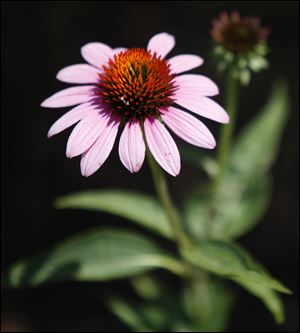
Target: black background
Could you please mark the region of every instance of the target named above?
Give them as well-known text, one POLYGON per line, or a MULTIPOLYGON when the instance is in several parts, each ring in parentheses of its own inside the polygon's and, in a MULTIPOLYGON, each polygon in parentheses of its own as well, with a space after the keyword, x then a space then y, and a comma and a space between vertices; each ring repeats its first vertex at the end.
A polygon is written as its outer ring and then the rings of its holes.
MULTIPOLYGON (((165 31, 175 35, 177 44, 171 54, 194 53, 208 59, 210 47, 210 22, 223 10, 238 9, 242 15, 260 15, 265 25, 271 27, 270 43, 271 51, 269 58, 272 68, 255 76, 248 88, 242 91, 240 112, 237 123, 237 131, 258 111, 268 96, 272 82, 279 77, 288 79, 292 108, 284 135, 278 159, 272 170, 274 185, 273 197, 269 210, 256 229, 241 239, 242 243, 277 277, 295 292, 293 296, 283 296, 286 307, 287 321, 281 326, 276 326, 262 304, 244 291, 236 288, 239 296, 231 318, 229 331, 296 331, 298 327, 298 182, 299 142, 298 122, 298 14, 299 6, 297 1, 227 1, 168 1, 146 2, 122 1, 36 1, 3 1, 2 6, 2 124, 1 128, 2 154, 2 222, 1 227, 2 271, 17 259, 44 250, 66 236, 93 226, 107 224, 130 225, 128 221, 105 214, 98 214, 76 211, 57 211, 52 207, 53 198, 70 192, 90 188, 121 187, 153 192, 147 165, 136 175, 132 175, 119 163, 116 148, 100 171, 88 179, 80 176, 79 159, 68 160, 65 156, 65 145, 70 129, 48 141, 46 134, 52 123, 66 111, 59 109, 43 109, 39 106, 42 101, 53 93, 69 86, 54 79, 58 70, 68 65, 82 62, 79 51, 81 46, 90 41, 100 41, 115 47, 121 46, 132 47, 139 46, 146 47, 148 40, 156 33, 165 31)), ((112 331, 127 329, 107 311, 101 299, 101 293, 110 288, 131 297, 132 293, 126 281, 107 283, 65 283, 40 287, 32 290, 2 291, 2 331, 112 331)), ((176 202, 180 203, 185 197, 193 183, 204 176, 184 162, 180 176, 176 179, 168 177, 176 202)), ((223 92, 222 81, 208 60, 197 72, 208 75, 219 83, 223 92)), ((219 127, 212 122, 204 121, 217 136, 219 127)), ((166 273, 159 273, 171 283, 177 283, 166 273)), ((222 95, 216 99, 222 101, 222 95)))

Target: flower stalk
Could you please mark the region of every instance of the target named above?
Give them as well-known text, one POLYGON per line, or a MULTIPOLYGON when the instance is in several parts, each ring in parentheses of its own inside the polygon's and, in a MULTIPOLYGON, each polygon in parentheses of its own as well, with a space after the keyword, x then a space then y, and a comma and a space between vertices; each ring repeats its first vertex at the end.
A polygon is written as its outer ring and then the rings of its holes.
POLYGON ((216 183, 218 183, 220 178, 222 178, 223 174, 226 169, 228 164, 228 160, 231 147, 232 139, 233 134, 235 125, 237 108, 238 102, 239 86, 239 82, 236 77, 229 72, 227 79, 227 88, 225 100, 225 106, 230 118, 230 122, 224 126, 222 126, 220 136, 219 147, 217 151, 217 162, 219 166, 219 171, 216 177, 216 183))
POLYGON ((219 169, 212 180, 210 201, 210 205, 208 207, 208 217, 210 221, 207 226, 207 234, 210 234, 210 224, 214 218, 214 211, 215 201, 219 186, 228 166, 228 162, 231 149, 232 141, 236 120, 240 83, 237 77, 230 71, 227 76, 227 82, 226 86, 227 88, 225 98, 225 106, 227 111, 230 118, 230 122, 221 128, 220 138, 217 153, 216 161, 219 169))
POLYGON ((170 195, 165 177, 161 168, 155 161, 150 152, 147 149, 147 156, 150 167, 155 188, 158 196, 160 200, 166 214, 168 220, 173 231, 175 237, 178 243, 181 248, 186 247, 190 242, 190 241, 183 228, 181 224, 181 220, 178 212, 173 203, 170 195))

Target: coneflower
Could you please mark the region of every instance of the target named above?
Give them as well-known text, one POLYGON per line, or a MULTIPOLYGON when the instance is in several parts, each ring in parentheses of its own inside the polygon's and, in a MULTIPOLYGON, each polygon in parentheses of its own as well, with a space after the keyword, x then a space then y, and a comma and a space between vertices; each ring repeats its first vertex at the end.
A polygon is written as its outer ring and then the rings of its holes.
POLYGON ((166 33, 160 33, 151 38, 146 48, 113 49, 103 43, 90 43, 82 47, 81 54, 88 64, 78 64, 67 67, 58 72, 57 77, 60 81, 71 83, 87 84, 62 90, 44 101, 41 106, 51 108, 77 106, 57 120, 48 131, 48 138, 77 123, 68 140, 66 155, 70 158, 81 155, 81 171, 83 176, 89 176, 98 170, 108 157, 113 147, 119 128, 123 129, 119 143, 119 156, 125 167, 131 172, 138 172, 144 161, 146 148, 145 141, 152 155, 164 170, 175 177, 180 171, 180 157, 177 146, 165 125, 181 138, 194 145, 204 148, 212 149, 216 145, 213 135, 202 122, 181 108, 185 108, 190 111, 221 123, 226 123, 230 120, 222 107, 208 97, 218 95, 218 88, 215 83, 205 76, 193 74, 178 75, 199 66, 204 62, 199 56, 186 54, 165 59, 166 55, 172 50, 175 44, 174 37, 166 33))

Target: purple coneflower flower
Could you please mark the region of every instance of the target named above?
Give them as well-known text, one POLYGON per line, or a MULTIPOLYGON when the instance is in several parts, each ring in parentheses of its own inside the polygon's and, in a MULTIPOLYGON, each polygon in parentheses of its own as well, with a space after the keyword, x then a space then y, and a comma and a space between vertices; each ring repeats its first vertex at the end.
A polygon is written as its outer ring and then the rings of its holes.
POLYGON ((108 157, 113 147, 119 128, 123 128, 119 143, 119 156, 125 167, 132 173, 139 171, 145 158, 146 142, 150 152, 163 169, 175 177, 180 171, 180 157, 177 146, 165 125, 181 138, 194 145, 210 149, 214 148, 216 143, 212 134, 202 122, 181 108, 184 108, 201 116, 226 124, 230 120, 222 107, 208 97, 218 95, 218 87, 206 76, 191 74, 177 75, 202 65, 203 61, 199 56, 186 54, 175 56, 167 60, 165 58, 175 45, 174 37, 166 33, 160 33, 151 38, 146 49, 140 48, 119 48, 113 49, 102 43, 89 43, 82 47, 81 54, 88 64, 78 64, 67 67, 58 72, 57 77, 60 81, 78 84, 86 84, 65 89, 53 95, 44 101, 40 106, 54 108, 78 105, 53 124, 48 133, 48 138, 77 123, 70 136, 67 143, 66 155, 70 158, 81 155, 81 171, 83 176, 89 176, 98 170, 108 157))
POLYGON ((220 18, 213 21, 213 26, 211 32, 215 42, 218 44, 223 45, 225 49, 229 50, 236 54, 249 52, 254 51, 256 46, 266 41, 266 39, 270 31, 269 28, 263 28, 260 23, 260 17, 247 17, 241 18, 239 13, 237 11, 233 11, 230 16, 225 12, 221 13, 220 18))
POLYGON ((266 56, 268 52, 267 39, 270 29, 262 26, 259 17, 241 17, 237 11, 233 11, 229 14, 223 11, 218 19, 213 20, 211 32, 214 43, 213 54, 219 70, 230 72, 230 75, 244 85, 248 84, 250 81, 252 73, 257 73, 268 67, 268 63, 266 56))

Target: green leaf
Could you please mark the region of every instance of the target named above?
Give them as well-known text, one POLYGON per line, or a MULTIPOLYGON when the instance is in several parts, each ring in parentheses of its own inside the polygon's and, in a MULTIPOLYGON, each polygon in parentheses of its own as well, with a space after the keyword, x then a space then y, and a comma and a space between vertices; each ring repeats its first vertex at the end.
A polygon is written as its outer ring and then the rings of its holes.
MULTIPOLYGON (((179 331, 172 329, 174 325, 182 324, 182 319, 178 313, 171 312, 169 308, 165 306, 165 304, 150 302, 141 302, 125 300, 119 297, 111 296, 105 302, 113 313, 134 332, 156 332, 179 331)), ((175 305, 179 307, 180 303, 175 305)))
POLYGON ((143 304, 135 304, 136 311, 141 311, 143 315, 144 321, 151 330, 157 332, 177 332, 196 331, 196 329, 191 321, 187 317, 184 311, 182 302, 180 302, 181 292, 181 288, 175 288, 170 284, 169 280, 164 281, 160 281, 157 276, 151 273, 147 273, 142 275, 131 278, 131 283, 138 296, 143 300, 143 304))
POLYGON ((215 217, 212 226, 212 232, 215 238, 232 239, 239 237, 251 230, 259 221, 266 211, 270 202, 271 190, 271 181, 269 175, 259 175, 255 174, 244 183, 236 178, 233 173, 228 173, 224 182, 224 187, 227 186, 227 192, 225 188, 221 189, 215 204, 215 217))
POLYGON ((197 240, 201 240, 206 238, 208 236, 209 228, 211 228, 211 222, 210 224, 211 217, 209 214, 209 207, 210 193, 209 189, 207 185, 203 185, 201 189, 189 197, 185 204, 184 210, 185 226, 192 237, 197 240))
POLYGON ((193 322, 197 332, 225 332, 227 326, 234 301, 234 295, 225 283, 219 279, 216 279, 210 276, 201 271, 201 277, 197 280, 187 284, 186 285, 183 291, 183 302, 186 311, 192 323, 193 322))
POLYGON ((253 283, 236 278, 237 279, 233 279, 235 282, 239 284, 248 291, 255 296, 261 299, 262 301, 269 310, 278 324, 280 324, 284 322, 284 311, 283 304, 277 292, 263 285, 257 284, 258 283, 253 283))
POLYGON ((153 301, 158 299, 161 295, 161 287, 158 281, 152 276, 148 273, 146 274, 140 275, 133 277, 130 281, 132 286, 137 294, 142 298, 149 301, 153 301))
POLYGON ((39 285, 45 283, 66 280, 89 281, 103 281, 112 279, 129 277, 157 268, 164 268, 178 274, 182 273, 182 268, 180 263, 160 249, 154 242, 140 234, 125 230, 117 230, 111 229, 97 228, 72 237, 63 241, 46 254, 37 257, 21 260, 13 265, 4 278, 4 286, 11 287, 30 287, 39 285))
POLYGON ((149 195, 143 193, 126 190, 116 189, 107 189, 105 190, 94 190, 75 193, 58 198, 55 202, 55 206, 58 208, 71 208, 107 212, 119 216, 124 217, 157 233, 172 240, 173 236, 172 231, 162 208, 158 201, 149 195))
POLYGON ((145 321, 144 315, 139 306, 135 306, 128 301, 124 300, 119 297, 107 297, 106 304, 114 315, 117 317, 134 332, 152 332, 152 328, 148 327, 145 321))
MULTIPOLYGON (((167 285, 163 285, 155 279, 155 288, 159 288, 159 296, 154 298, 146 296, 143 291, 141 296, 140 290, 138 290, 138 294, 142 297, 143 301, 137 300, 132 297, 128 300, 122 299, 121 297, 108 294, 105 302, 116 316, 134 331, 137 332, 163 332, 174 331, 173 326, 184 322, 181 305, 178 301, 178 290, 171 289, 167 285)), ((147 287, 149 284, 150 279, 152 285, 154 281, 151 278, 147 279, 145 274, 144 274, 138 284, 146 282, 147 287)))
POLYGON ((210 240, 206 241, 202 241, 195 245, 189 247, 182 250, 182 255, 193 264, 215 274, 231 279, 240 279, 246 282, 255 283, 285 293, 290 293, 290 290, 286 288, 283 284, 275 279, 259 264, 242 248, 236 244, 215 240, 210 240))
POLYGON ((208 211, 207 207, 209 202, 209 187, 202 188, 200 193, 188 200, 185 208, 187 225, 191 233, 197 239, 204 238, 208 228, 210 228, 210 236, 217 239, 231 240, 239 237, 249 231, 256 225, 267 209, 271 194, 270 177, 267 172, 273 163, 279 148, 280 138, 285 124, 289 109, 287 86, 282 82, 275 84, 270 98, 267 104, 259 115, 255 117, 237 137, 229 161, 229 165, 218 187, 213 205, 214 217, 212 223, 208 226, 206 223, 211 220, 211 215, 208 211))
POLYGON ((283 131, 289 111, 289 100, 287 84, 284 82, 277 82, 273 88, 271 96, 263 109, 244 129, 235 140, 235 145, 232 152, 231 161, 230 165, 234 172, 240 174, 243 178, 252 177, 253 173, 257 174, 262 173, 269 169, 278 153, 281 135, 283 131))
POLYGON ((226 196, 223 190, 222 192, 224 196, 219 195, 216 200, 213 222, 210 223, 211 219, 209 215, 209 201, 210 199, 208 187, 203 187, 200 192, 193 196, 187 202, 185 209, 185 217, 187 222, 187 226, 191 234, 197 239, 203 239, 208 232, 208 227, 211 236, 216 239, 230 240, 238 237, 246 233, 256 225, 267 209, 269 204, 271 191, 271 183, 269 175, 263 175, 255 177, 249 180, 247 184, 237 183, 233 175, 227 174, 226 179, 227 189, 226 196))

